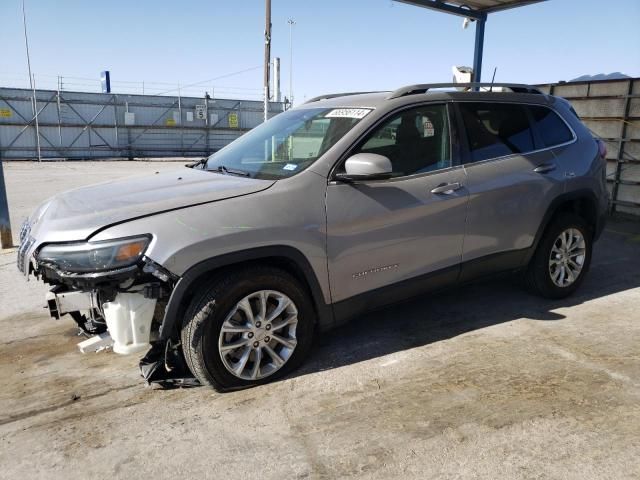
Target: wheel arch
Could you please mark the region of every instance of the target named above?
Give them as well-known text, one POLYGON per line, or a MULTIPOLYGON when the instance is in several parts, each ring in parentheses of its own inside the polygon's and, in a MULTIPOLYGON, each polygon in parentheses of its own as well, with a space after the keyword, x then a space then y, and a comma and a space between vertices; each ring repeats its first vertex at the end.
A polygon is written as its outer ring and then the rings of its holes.
POLYGON ((310 295, 318 317, 318 326, 321 330, 327 328, 333 324, 333 313, 330 305, 325 302, 324 297, 320 283, 310 263, 303 253, 293 247, 287 246, 269 246, 255 248, 222 255, 205 260, 189 268, 176 284, 168 301, 162 321, 159 334, 160 340, 172 339, 178 332, 178 328, 183 315, 197 288, 203 280, 208 280, 217 275, 221 275, 232 269, 254 265, 265 265, 280 268, 293 276, 307 289, 310 295))
POLYGON ((554 199, 549 206, 537 231, 532 248, 529 249, 525 264, 529 263, 538 246, 543 235, 550 223, 559 215, 565 212, 569 212, 578 214, 588 223, 592 230, 595 240, 599 237, 604 225, 604 217, 600 213, 598 209, 598 200, 593 191, 585 189, 566 193, 559 196, 554 199))

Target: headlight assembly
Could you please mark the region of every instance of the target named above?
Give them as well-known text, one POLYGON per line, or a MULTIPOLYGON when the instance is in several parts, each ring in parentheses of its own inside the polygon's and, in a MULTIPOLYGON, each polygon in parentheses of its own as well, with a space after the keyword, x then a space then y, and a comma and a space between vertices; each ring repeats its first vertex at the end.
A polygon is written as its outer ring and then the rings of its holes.
POLYGON ((143 255, 150 242, 150 236, 139 236, 126 238, 96 242, 90 242, 58 244, 52 244, 44 246, 37 255, 38 263, 49 264, 63 271, 77 273, 98 272, 118 269, 134 265, 143 255))

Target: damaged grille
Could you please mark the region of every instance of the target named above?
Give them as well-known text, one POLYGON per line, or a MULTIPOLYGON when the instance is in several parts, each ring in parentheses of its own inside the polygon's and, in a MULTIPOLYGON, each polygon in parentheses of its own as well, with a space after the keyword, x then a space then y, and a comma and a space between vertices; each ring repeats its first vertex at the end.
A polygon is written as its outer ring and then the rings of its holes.
POLYGON ((27 253, 31 248, 35 242, 35 238, 30 236, 30 226, 28 222, 25 222, 22 226, 20 232, 20 245, 18 250, 17 259, 17 266, 20 271, 26 275, 28 274, 29 268, 29 263, 26 258, 27 253))
POLYGON ((21 227, 19 235, 19 239, 21 244, 23 244, 30 233, 31 227, 30 223, 28 221, 24 221, 21 227))

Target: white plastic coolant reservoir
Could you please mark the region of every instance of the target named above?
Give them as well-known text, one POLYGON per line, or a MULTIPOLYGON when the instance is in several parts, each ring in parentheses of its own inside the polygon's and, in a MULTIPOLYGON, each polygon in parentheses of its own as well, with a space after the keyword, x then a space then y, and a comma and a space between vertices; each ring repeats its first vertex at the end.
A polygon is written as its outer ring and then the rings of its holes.
POLYGON ((140 293, 118 293, 114 301, 103 303, 103 310, 108 330, 114 342, 113 351, 120 354, 131 354, 147 350, 150 346, 149 342, 151 325, 157 299, 147 299, 140 293))

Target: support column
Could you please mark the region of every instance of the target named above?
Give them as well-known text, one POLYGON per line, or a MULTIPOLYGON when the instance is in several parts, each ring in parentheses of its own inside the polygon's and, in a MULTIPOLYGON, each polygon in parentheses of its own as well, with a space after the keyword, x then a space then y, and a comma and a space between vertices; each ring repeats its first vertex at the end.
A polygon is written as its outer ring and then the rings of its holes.
POLYGON ((483 54, 485 27, 487 16, 485 15, 476 20, 475 42, 473 68, 473 82, 481 82, 481 77, 483 54))
POLYGON ((2 155, 0 150, 0 248, 5 249, 13 247, 12 232, 9 214, 7 197, 6 192, 6 187, 4 179, 4 174, 2 162, 2 155))

